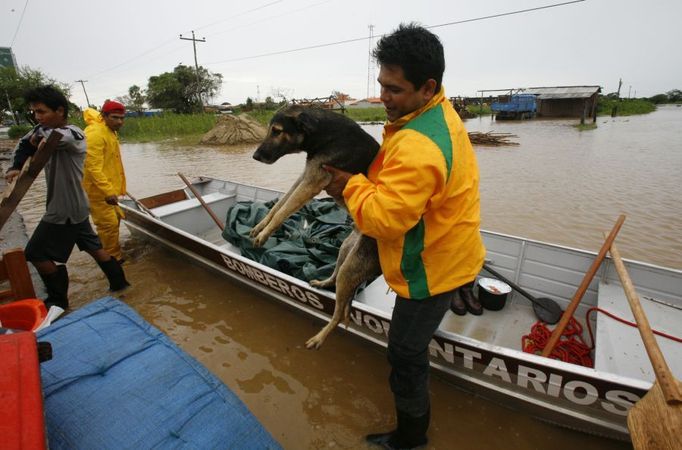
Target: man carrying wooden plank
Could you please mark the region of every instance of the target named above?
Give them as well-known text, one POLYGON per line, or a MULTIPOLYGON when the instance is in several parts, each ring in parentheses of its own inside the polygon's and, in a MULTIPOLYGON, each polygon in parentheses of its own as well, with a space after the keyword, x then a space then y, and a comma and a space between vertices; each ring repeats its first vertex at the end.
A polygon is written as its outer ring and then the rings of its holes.
POLYGON ((88 252, 95 260, 108 278, 111 291, 117 291, 129 286, 120 264, 103 249, 100 240, 93 230, 89 220, 89 203, 82 186, 84 160, 86 155, 86 142, 82 129, 67 123, 68 111, 68 101, 60 91, 51 86, 42 86, 26 92, 24 98, 30 106, 38 125, 21 139, 15 150, 13 165, 6 174, 8 183, 18 176, 25 161, 36 152, 54 130, 64 135, 45 166, 45 175, 47 188, 46 211, 25 248, 26 259, 34 265, 45 284, 48 296, 45 302, 47 306, 55 305, 66 309, 68 305, 68 287, 69 281, 66 263, 75 244, 82 251, 88 252))

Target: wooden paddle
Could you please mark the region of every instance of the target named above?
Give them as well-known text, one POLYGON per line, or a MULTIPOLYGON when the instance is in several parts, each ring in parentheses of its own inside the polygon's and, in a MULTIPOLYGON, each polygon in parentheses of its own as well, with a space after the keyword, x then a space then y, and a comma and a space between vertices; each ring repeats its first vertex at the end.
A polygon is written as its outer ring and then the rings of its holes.
POLYGON ((543 350, 542 356, 547 357, 549 356, 559 340, 564 330, 574 313, 582 298, 610 247, 625 219, 625 215, 620 215, 611 232, 602 246, 596 258, 589 269, 586 273, 580 285, 566 310, 564 312, 559 323, 553 331, 547 344, 543 350))
POLYGON ((221 220, 217 217, 210 207, 205 202, 202 197, 199 193, 194 187, 191 183, 182 173, 178 172, 178 176, 181 178, 197 199, 204 208, 208 213, 220 229, 221 231, 224 230, 224 225, 221 220))
POLYGON ((152 217, 156 219, 160 218, 156 215, 148 208, 140 202, 127 191, 126 192, 126 196, 127 196, 137 205, 139 209, 152 217))
POLYGON ((54 129, 48 138, 40 144, 34 155, 24 163, 22 170, 13 183, 7 188, 0 201, 0 230, 1 230, 26 193, 57 147, 63 135, 54 129))
POLYGON ((682 384, 672 374, 656 341, 647 318, 641 305, 637 294, 616 245, 612 243, 610 251, 617 272, 619 276, 639 330, 641 337, 655 373, 656 379, 650 391, 630 409, 627 419, 628 426, 634 447, 638 450, 677 450, 682 449, 682 384))

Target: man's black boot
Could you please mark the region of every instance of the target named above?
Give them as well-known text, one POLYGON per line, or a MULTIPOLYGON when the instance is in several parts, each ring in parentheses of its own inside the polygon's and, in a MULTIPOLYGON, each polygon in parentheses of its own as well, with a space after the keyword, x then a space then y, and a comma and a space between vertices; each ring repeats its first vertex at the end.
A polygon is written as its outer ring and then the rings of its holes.
POLYGON ((461 299, 466 306, 467 311, 474 315, 481 315, 483 312, 483 307, 473 293, 473 289, 474 283, 472 282, 459 287, 458 292, 461 299))
POLYGON ((57 269, 55 272, 48 274, 39 274, 45 285, 46 289, 48 295, 44 302, 47 309, 48 309, 53 305, 58 306, 65 310, 69 307, 68 294, 69 279, 67 269, 65 265, 57 265, 57 269))
POLYGON ((425 414, 418 417, 414 417, 397 410, 397 419, 398 425, 396 430, 387 433, 371 434, 366 436, 367 442, 381 446, 386 449, 392 450, 405 449, 413 449, 418 448, 427 444, 428 440, 426 436, 430 420, 430 409, 425 414))
POLYGON ((130 286, 130 283, 126 280, 124 272, 118 261, 113 256, 110 260, 102 262, 100 261, 97 262, 100 267, 105 274, 109 282, 111 291, 118 291, 130 286))

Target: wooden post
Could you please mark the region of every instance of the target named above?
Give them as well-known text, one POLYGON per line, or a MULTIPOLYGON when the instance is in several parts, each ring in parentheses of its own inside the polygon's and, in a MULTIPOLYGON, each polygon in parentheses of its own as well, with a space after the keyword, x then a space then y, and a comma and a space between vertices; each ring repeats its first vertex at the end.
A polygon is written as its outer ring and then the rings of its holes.
POLYGON ((9 218, 20 202, 23 197, 29 189, 35 179, 47 162, 56 148, 63 135, 54 129, 43 146, 39 146, 33 157, 26 161, 22 170, 16 179, 14 183, 7 187, 0 204, 0 230, 3 228, 9 218))
POLYGON ((0 265, 0 279, 5 279, 9 280, 11 290, 0 293, 0 298, 10 298, 13 300, 17 300, 29 298, 36 298, 36 294, 34 288, 23 249, 19 248, 13 248, 3 252, 3 256, 0 265))
POLYGON ((178 172, 179 176, 194 195, 210 216, 214 221, 221 231, 224 230, 225 227, 222 221, 217 217, 208 204, 206 204, 199 192, 198 192, 187 178, 182 173, 178 172))

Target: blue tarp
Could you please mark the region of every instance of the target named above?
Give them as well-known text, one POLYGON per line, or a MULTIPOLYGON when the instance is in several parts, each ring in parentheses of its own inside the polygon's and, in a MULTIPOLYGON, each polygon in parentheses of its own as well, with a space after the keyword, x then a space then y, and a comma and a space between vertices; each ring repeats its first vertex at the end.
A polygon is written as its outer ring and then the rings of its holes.
POLYGON ((38 340, 52 343, 53 359, 41 364, 48 442, 50 449, 169 449, 182 448, 203 449, 276 449, 281 448, 235 394, 201 364, 178 347, 167 336, 144 320, 133 310, 120 301, 110 297, 105 297, 77 310, 38 333, 38 340))

